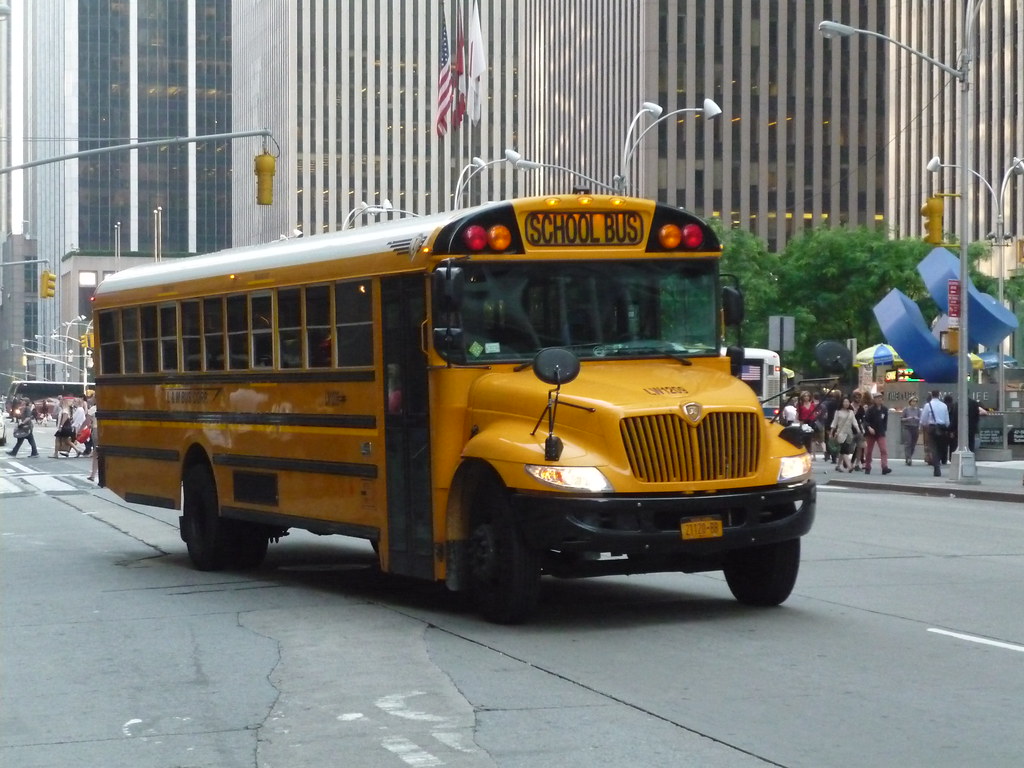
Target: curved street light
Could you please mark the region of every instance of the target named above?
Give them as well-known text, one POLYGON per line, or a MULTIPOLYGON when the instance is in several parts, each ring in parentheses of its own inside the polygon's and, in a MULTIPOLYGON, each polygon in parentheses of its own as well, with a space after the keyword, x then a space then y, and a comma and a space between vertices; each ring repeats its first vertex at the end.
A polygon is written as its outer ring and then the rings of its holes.
POLYGON ((633 155, 639 147, 644 136, 659 123, 678 114, 689 112, 700 113, 705 117, 710 119, 722 114, 722 110, 714 100, 706 98, 701 107, 683 108, 672 111, 666 114, 662 114, 662 109, 659 105, 648 102, 644 102, 641 109, 634 117, 627 131, 623 149, 619 173, 612 179, 616 189, 624 191, 626 184, 626 176, 629 163, 633 155), (641 131, 631 143, 630 136, 638 120, 644 114, 652 114, 655 119, 641 131))
MULTIPOLYGON (((969 170, 968 166, 969 148, 968 134, 973 120, 970 95, 970 77, 971 65, 975 57, 974 28, 982 0, 966 0, 958 66, 955 68, 882 33, 853 27, 829 20, 819 22, 818 29, 826 39, 844 38, 859 35, 873 37, 896 46, 953 76, 961 85, 961 112, 958 130, 962 201, 960 207, 960 250, 959 281, 961 290, 965 290, 969 279, 968 259, 969 203, 969 170)), ((969 301, 961 301, 959 325, 957 400, 958 424, 968 424, 968 378, 972 369, 969 354, 969 301)), ((974 455, 966 440, 959 440, 954 454, 955 482, 978 484, 974 455)))
POLYGON ((565 166, 528 160, 522 157, 520 153, 512 149, 506 149, 505 158, 515 169, 526 171, 530 170, 549 169, 568 173, 596 186, 611 192, 619 192, 616 188, 580 172, 565 166))
POLYGON ((471 161, 461 170, 457 181, 453 202, 453 208, 458 209, 461 205, 462 196, 468 188, 470 180, 486 168, 492 165, 507 162, 507 158, 502 158, 486 161, 479 157, 473 157, 471 161))
MULTIPOLYGON (((1001 307, 1004 303, 1005 265, 1004 249, 1006 244, 1005 223, 1005 196, 1011 177, 1024 175, 1024 158, 1013 157, 1012 163, 1005 171, 997 194, 992 184, 974 169, 966 169, 972 174, 988 189, 992 198, 995 214, 995 222, 994 239, 999 248, 998 275, 998 301, 1001 307)), ((1005 403, 1005 376, 1003 343, 999 344, 997 360, 998 374, 997 408, 1002 413, 1005 403)), ((938 173, 944 168, 960 168, 959 164, 944 164, 938 156, 933 156, 926 165, 926 170, 933 173, 938 173)))

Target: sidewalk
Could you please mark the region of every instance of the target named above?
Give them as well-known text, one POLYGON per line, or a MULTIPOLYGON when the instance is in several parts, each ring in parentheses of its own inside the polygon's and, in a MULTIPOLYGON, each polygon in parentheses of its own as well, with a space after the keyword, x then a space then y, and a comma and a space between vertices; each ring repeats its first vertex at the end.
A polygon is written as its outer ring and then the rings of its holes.
POLYGON ((951 464, 941 466, 942 477, 934 477, 932 467, 923 463, 920 453, 911 466, 906 465, 901 452, 898 457, 890 455, 890 474, 882 475, 876 451, 870 476, 863 472, 837 473, 832 463, 824 460, 817 453, 813 469, 814 480, 819 484, 836 487, 859 488, 897 493, 910 493, 919 495, 1000 501, 1024 501, 1024 461, 976 462, 977 485, 951 481, 953 473, 951 464))

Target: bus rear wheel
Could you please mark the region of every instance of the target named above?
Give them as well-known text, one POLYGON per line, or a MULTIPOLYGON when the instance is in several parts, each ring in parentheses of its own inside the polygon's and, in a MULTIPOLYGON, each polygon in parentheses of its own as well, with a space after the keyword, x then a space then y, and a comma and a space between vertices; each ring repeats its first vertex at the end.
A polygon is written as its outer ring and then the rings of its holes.
POLYGON ((208 468, 201 465, 195 465, 186 471, 183 481, 183 495, 182 536, 186 543, 190 558, 197 569, 205 571, 215 571, 227 568, 246 570, 258 567, 264 560, 268 549, 269 537, 265 528, 255 524, 221 518, 219 514, 219 505, 214 478, 208 468))
POLYGON ((470 542, 470 574, 472 595, 477 608, 488 621, 504 624, 516 624, 526 620, 535 610, 539 598, 541 569, 539 556, 526 546, 520 533, 505 515, 478 523, 473 531, 470 542))
POLYGON ((742 603, 755 606, 777 606, 789 597, 795 584, 800 564, 800 542, 798 538, 773 544, 749 548, 732 554, 723 570, 728 585, 735 598, 742 603))
POLYGON ((230 548, 227 526, 220 516, 217 494, 214 479, 209 469, 201 465, 194 465, 186 470, 183 480, 183 514, 181 518, 181 529, 191 561, 199 571, 221 571, 227 564, 230 548))

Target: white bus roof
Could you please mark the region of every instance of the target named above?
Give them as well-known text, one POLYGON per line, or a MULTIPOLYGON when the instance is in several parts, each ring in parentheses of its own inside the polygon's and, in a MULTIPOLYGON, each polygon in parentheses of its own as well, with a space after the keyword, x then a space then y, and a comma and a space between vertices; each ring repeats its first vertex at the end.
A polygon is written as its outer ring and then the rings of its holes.
POLYGON ((284 268, 390 251, 406 252, 414 241, 425 241, 435 231, 451 221, 466 215, 475 209, 460 209, 455 211, 421 217, 410 217, 353 229, 305 237, 283 239, 264 244, 232 248, 208 254, 131 267, 106 277, 97 288, 96 296, 128 290, 152 287, 172 282, 198 280, 220 276, 235 269, 259 270, 284 268))

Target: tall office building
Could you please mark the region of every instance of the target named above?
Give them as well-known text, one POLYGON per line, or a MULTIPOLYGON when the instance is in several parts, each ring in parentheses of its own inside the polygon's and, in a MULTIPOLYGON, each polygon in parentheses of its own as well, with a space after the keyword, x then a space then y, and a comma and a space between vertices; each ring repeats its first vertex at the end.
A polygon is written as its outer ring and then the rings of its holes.
MULTIPOLYGON (((558 4, 529 0, 479 6, 487 59, 486 102, 479 124, 465 120, 442 138, 434 133, 442 16, 455 57, 459 32, 470 28, 472 3, 368 0, 338 5, 327 0, 299 4, 248 1, 237 3, 233 30, 236 110, 272 128, 281 146, 276 184, 279 209, 265 212, 251 207, 251 178, 235 173, 236 242, 247 242, 338 228, 362 202, 424 213, 450 207, 459 170, 475 156, 492 164, 474 178, 469 193, 486 197, 577 188, 604 189, 621 173, 632 193, 658 197, 755 232, 776 248, 805 226, 833 223, 871 224, 886 219, 886 57, 826 46, 815 27, 830 7, 847 9, 848 3, 754 3, 726 0, 570 0, 558 4), (548 167, 524 177, 499 161, 508 147, 548 167), (700 107, 707 97, 720 104, 723 114, 712 120, 688 111, 666 118, 673 111, 700 107), (627 169, 621 169, 626 131, 641 139, 627 169), (633 119, 644 101, 657 102, 664 110, 657 126, 649 113, 633 119)), ((867 27, 886 28, 883 0, 870 0, 850 7, 848 21, 867 27)), ((249 159, 236 153, 236 169, 249 159)))
MULTIPOLYGON (((777 250, 804 227, 846 224, 884 225, 897 236, 921 235, 920 205, 930 191, 958 192, 952 169, 933 177, 923 166, 933 154, 953 164, 959 125, 956 82, 890 45, 867 37, 825 41, 816 27, 825 18, 890 35, 955 66, 964 0, 757 2, 746 0, 517 0, 478 3, 483 52, 482 107, 478 120, 448 114, 447 130, 437 131, 442 28, 449 42, 449 68, 472 69, 463 45, 474 29, 474 0, 186 0, 158 2, 71 3, 41 0, 24 5, 32 47, 28 96, 29 159, 101 145, 105 140, 270 129, 274 138, 182 146, 41 167, 26 175, 31 233, 38 238, 39 254, 62 273, 62 309, 40 300, 40 327, 48 330, 76 315, 88 288, 71 276, 65 255, 77 250, 76 268, 97 281, 113 263, 88 255, 111 252, 115 224, 121 221, 122 252, 153 256, 156 208, 161 207, 164 254, 182 254, 362 225, 374 219, 433 212, 486 199, 577 188, 606 189, 622 174, 627 192, 656 197, 753 232, 777 250), (278 157, 273 206, 256 206, 252 161, 263 147, 278 157), (538 171, 517 170, 503 160, 507 148, 545 166, 538 171), (639 141, 626 169, 621 166, 628 127, 639 141), (723 112, 712 120, 694 110, 713 99, 723 112), (659 104, 662 118, 638 110, 645 101, 659 104), (456 187, 469 171, 470 180, 456 202, 456 187)), ((996 185, 1013 155, 1024 155, 1022 0, 987 0, 979 5, 972 168, 996 185)), ((1024 193, 1016 180, 1006 193, 1007 232, 1024 230, 1024 193)), ((972 197, 973 238, 993 229, 993 210, 979 188, 972 197)))
MULTIPOLYGON (((982 264, 988 274, 1009 276, 1011 270, 1024 268, 1024 175, 1012 175, 1013 157, 1024 158, 1024 0, 987 0, 979 3, 973 36, 976 54, 970 73, 971 124, 965 124, 962 84, 949 73, 887 43, 866 39, 850 39, 846 44, 875 54, 883 47, 889 48, 892 60, 887 79, 889 98, 888 132, 891 143, 887 205, 902 236, 917 237, 921 231, 920 208, 928 195, 947 194, 943 229, 960 239, 960 205, 968 194, 969 241, 994 239, 999 207, 1003 206, 1005 240, 1003 249, 994 248, 988 264, 982 264), (961 190, 959 138, 965 129, 968 133, 970 188, 961 190), (940 172, 931 174, 926 167, 932 157, 940 158, 940 172)), ((889 35, 951 67, 959 68, 966 1, 904 0, 891 9, 889 35)))
MULTIPOLYGON (((12 14, 22 14, 28 42, 25 48, 25 162, 134 142, 225 133, 232 131, 230 54, 231 0, 184 0, 172 2, 34 0, 13 3, 12 14)), ((123 266, 142 259, 213 251, 231 244, 231 148, 228 140, 121 151, 42 165, 24 173, 26 233, 35 240, 42 267, 59 275, 57 299, 38 300, 38 331, 58 360, 78 329, 72 319, 89 313, 89 296, 104 274, 116 268, 111 257, 119 240, 123 266)), ((61 379, 69 375, 59 364, 48 363, 37 374, 61 379)))
MULTIPOLYGON (((486 161, 502 158, 504 149, 516 146, 519 128, 532 112, 523 108, 522 70, 526 42, 535 31, 520 24, 522 1, 480 4, 481 36, 484 42, 486 100, 478 121, 449 115, 443 136, 436 130, 442 23, 449 43, 449 67, 470 69, 460 41, 469 40, 472 0, 377 0, 288 2, 284 0, 236 0, 232 35, 235 121, 269 128, 275 137, 268 150, 278 154, 274 207, 255 207, 250 156, 236 147, 234 183, 235 243, 244 244, 300 234, 310 235, 398 215, 431 213, 451 207, 462 168, 476 155, 486 161), (383 207, 388 203, 395 213, 361 213, 362 206, 383 207)), ((513 194, 517 175, 503 163, 494 163, 473 177, 465 200, 477 200, 482 184, 490 197, 513 194)))

